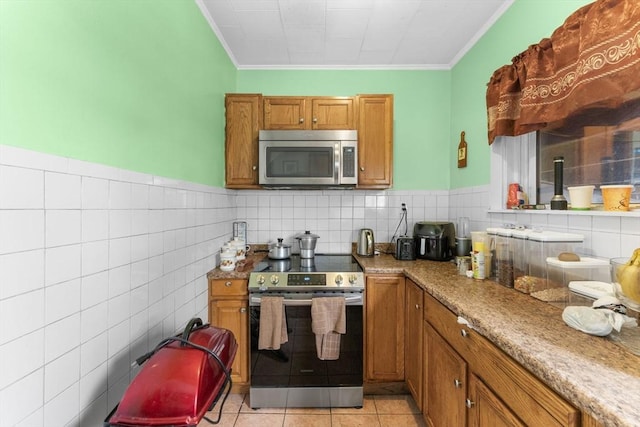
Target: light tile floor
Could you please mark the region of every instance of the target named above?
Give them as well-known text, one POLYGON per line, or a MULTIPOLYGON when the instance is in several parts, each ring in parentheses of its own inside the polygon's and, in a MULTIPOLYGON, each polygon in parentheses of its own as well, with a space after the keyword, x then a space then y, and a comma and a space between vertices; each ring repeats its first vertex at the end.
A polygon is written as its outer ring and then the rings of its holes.
MULTIPOLYGON (((236 394, 230 394, 223 408, 222 420, 216 426, 225 427, 360 427, 425 427, 426 425, 421 414, 410 395, 368 395, 364 397, 364 406, 360 409, 348 408, 262 408, 255 410, 251 409, 248 403, 248 395, 236 394)), ((207 417, 213 420, 217 418, 219 409, 217 405, 213 411, 207 413, 207 417)), ((204 418, 197 427, 212 426, 204 418)))

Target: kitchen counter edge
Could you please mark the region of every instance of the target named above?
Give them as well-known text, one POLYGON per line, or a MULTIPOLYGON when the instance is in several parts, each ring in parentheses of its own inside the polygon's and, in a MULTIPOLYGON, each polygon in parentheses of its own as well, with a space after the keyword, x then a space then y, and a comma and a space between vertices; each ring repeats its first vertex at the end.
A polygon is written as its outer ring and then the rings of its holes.
POLYGON ((489 340, 531 372, 568 401, 606 426, 640 426, 640 362, 640 358, 607 338, 592 336, 573 329, 566 325, 561 317, 562 309, 533 298, 516 290, 504 287, 490 280, 477 280, 458 275, 454 263, 422 260, 410 261, 398 261, 392 255, 385 254, 375 257, 354 256, 366 274, 403 274, 415 282, 457 315, 467 320, 473 329, 489 340))

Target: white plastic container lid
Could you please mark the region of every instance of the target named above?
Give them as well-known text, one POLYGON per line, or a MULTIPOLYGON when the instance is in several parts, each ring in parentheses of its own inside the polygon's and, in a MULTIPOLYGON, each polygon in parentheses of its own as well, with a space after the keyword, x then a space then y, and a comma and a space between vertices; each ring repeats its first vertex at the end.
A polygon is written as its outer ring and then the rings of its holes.
POLYGON ((581 257, 580 261, 561 261, 556 257, 548 257, 546 260, 547 264, 558 267, 564 269, 592 268, 600 268, 605 267, 609 268, 610 264, 608 260, 586 257, 581 257))
POLYGON ((600 298, 604 296, 614 296, 614 289, 612 284, 610 283, 595 281, 571 281, 568 285, 569 289, 573 292, 577 294, 591 298, 596 299, 600 298))
POLYGON ((513 229, 503 228, 498 228, 497 231, 497 235, 507 237, 511 237, 514 230, 513 229))
POLYGON ((528 239, 531 240, 545 242, 583 242, 585 236, 578 234, 569 233, 565 233, 550 231, 537 231, 533 232, 528 235, 528 239))
POLYGON ((530 229, 515 229, 513 230, 512 231, 512 237, 520 239, 528 239, 530 234, 534 231, 530 229))

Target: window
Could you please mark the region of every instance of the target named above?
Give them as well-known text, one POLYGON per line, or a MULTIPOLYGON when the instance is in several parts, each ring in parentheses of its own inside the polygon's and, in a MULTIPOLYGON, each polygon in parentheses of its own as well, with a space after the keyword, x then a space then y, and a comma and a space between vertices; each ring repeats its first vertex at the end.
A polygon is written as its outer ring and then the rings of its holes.
MULTIPOLYGON (((617 184, 630 184, 636 186, 636 190, 640 189, 640 108, 636 107, 626 107, 615 110, 615 116, 623 119, 613 120, 611 110, 601 113, 593 110, 560 126, 548 127, 537 132, 537 176, 536 189, 538 200, 549 201, 554 193, 554 180, 553 157, 564 156, 563 187, 585 185, 596 185, 593 203, 603 203, 598 185, 617 184), (620 124, 610 125, 617 122, 620 124)), ((631 203, 640 203, 640 193, 633 191, 631 203)))

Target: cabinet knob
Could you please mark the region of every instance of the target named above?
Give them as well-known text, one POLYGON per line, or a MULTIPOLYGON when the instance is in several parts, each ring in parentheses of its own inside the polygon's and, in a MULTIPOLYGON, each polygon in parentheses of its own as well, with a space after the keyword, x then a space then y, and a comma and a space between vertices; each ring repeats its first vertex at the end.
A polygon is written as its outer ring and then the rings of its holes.
POLYGON ((366 169, 364 167, 360 167, 360 171, 364 171, 366 169))
POLYGON ((466 407, 468 408, 472 408, 475 404, 476 403, 467 398, 465 402, 466 407))
POLYGON ((454 385, 456 388, 460 388, 462 384, 462 382, 460 380, 456 379, 454 381, 454 385))
POLYGON ((468 333, 465 329, 461 329, 460 334, 461 332, 461 336, 466 337, 468 336, 468 333))
POLYGON ((253 171, 256 171, 257 170, 257 166, 254 165, 252 168, 253 171))
POLYGON ((247 309, 243 307, 244 308, 240 308, 240 313, 246 313, 247 309))
POLYGON ((300 124, 304 123, 304 118, 300 118, 299 121, 300 124))
POLYGON ((225 287, 231 287, 232 283, 233 282, 228 281, 226 282, 225 283, 225 287))
POLYGON ((316 117, 313 118, 313 123, 317 123, 317 121, 318 121, 316 117))
POLYGON ((420 308, 419 304, 416 304, 415 307, 418 311, 420 308))

